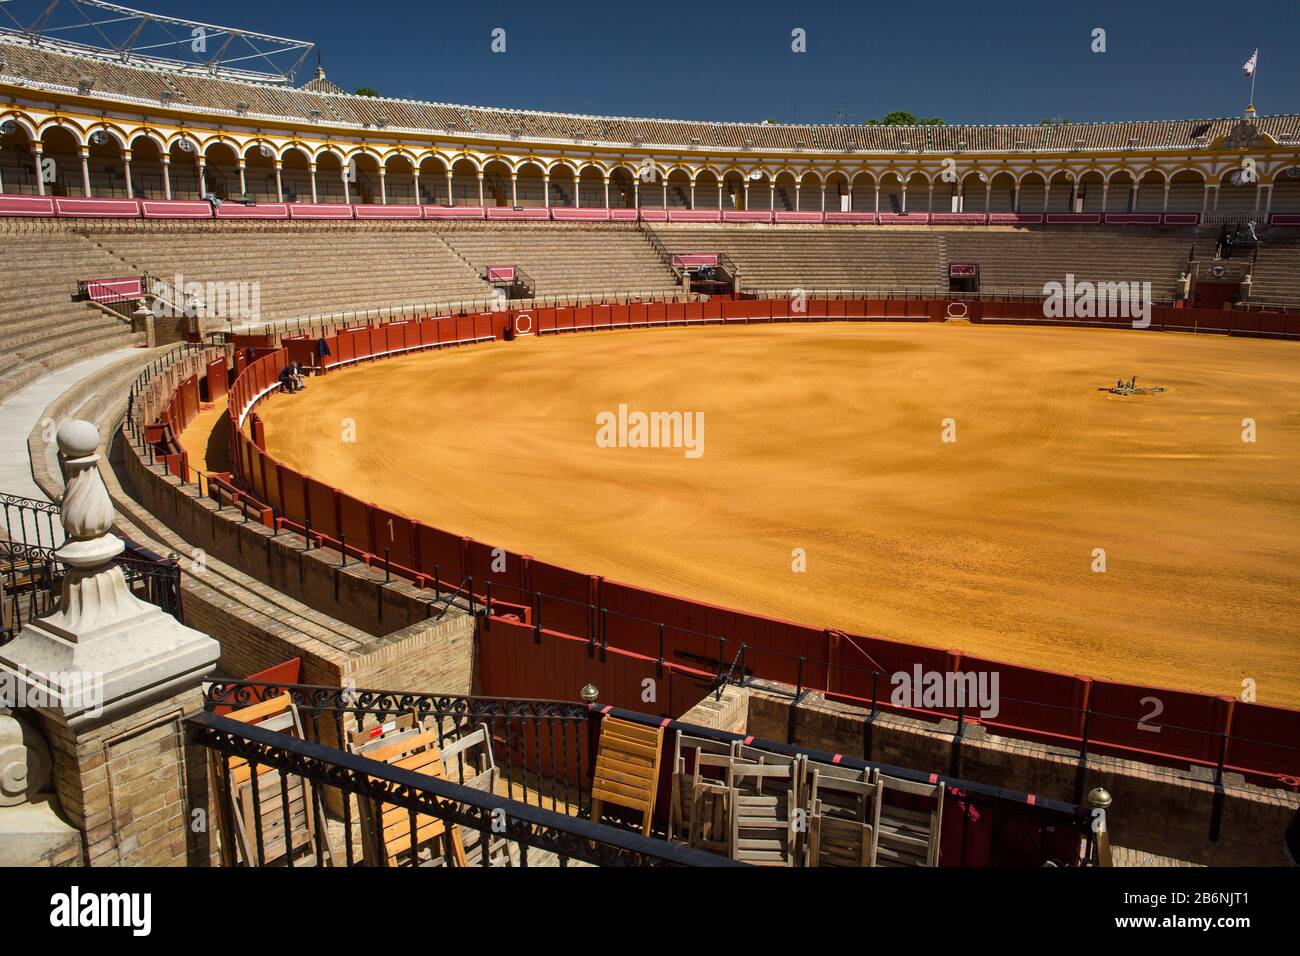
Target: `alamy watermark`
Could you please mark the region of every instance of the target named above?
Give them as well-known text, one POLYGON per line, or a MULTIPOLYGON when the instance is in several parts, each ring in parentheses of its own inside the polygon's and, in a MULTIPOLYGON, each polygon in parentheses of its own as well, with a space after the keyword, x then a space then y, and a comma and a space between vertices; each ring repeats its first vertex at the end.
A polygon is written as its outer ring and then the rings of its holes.
POLYGON ((629 411, 627 403, 621 403, 615 411, 601 411, 594 417, 597 425, 596 444, 602 448, 682 448, 686 458, 700 458, 704 452, 704 413, 700 411, 629 411))
POLYGON ((1142 329, 1150 326, 1152 297, 1150 281, 1093 282, 1089 280, 1076 281, 1074 273, 1067 273, 1064 284, 1051 280, 1043 286, 1043 313, 1045 318, 1126 318, 1132 320, 1133 329, 1142 329))
POLYGON ((925 671, 918 662, 911 671, 899 671, 892 674, 890 680, 894 687, 890 699, 892 706, 919 709, 961 709, 965 711, 977 710, 982 719, 995 719, 1000 711, 999 696, 999 672, 925 671))
POLYGON ((0 675, 0 707, 20 709, 37 708, 61 709, 82 712, 89 717, 98 717, 103 713, 104 693, 104 676, 102 672, 67 671, 44 674, 32 672, 26 677, 4 670, 0 675))
POLYGON ((201 309, 209 316, 253 322, 260 321, 260 281, 187 281, 183 274, 176 273, 171 288, 174 301, 159 297, 154 308, 155 314, 161 316, 195 318, 201 309))

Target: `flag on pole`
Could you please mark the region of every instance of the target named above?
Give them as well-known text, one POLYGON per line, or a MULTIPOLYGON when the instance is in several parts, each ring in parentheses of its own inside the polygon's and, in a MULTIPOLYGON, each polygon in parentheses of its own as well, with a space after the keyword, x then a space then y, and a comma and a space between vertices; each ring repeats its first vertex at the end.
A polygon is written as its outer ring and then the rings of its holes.
POLYGON ((1258 53, 1258 49, 1256 49, 1248 60, 1243 66, 1243 72, 1244 76, 1253 76, 1256 70, 1258 53))

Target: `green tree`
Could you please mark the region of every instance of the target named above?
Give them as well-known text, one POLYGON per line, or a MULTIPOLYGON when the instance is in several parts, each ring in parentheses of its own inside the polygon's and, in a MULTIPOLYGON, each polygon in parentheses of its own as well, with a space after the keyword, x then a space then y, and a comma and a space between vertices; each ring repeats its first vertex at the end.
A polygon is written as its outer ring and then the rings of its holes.
POLYGON ((888 113, 884 117, 882 122, 886 125, 916 125, 917 121, 914 113, 896 110, 888 113))
POLYGON ((377 97, 380 95, 377 90, 369 87, 362 86, 355 89, 355 94, 360 96, 377 97))

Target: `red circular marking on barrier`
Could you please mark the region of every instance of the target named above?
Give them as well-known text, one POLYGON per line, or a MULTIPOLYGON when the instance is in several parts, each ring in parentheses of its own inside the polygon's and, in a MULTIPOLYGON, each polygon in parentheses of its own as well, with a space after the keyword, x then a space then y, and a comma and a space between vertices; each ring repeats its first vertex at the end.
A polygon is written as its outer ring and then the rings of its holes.
POLYGON ((746 745, 750 745, 755 738, 751 735, 746 737, 743 742, 746 745))
POLYGON ((833 755, 832 764, 838 765, 842 760, 842 754, 837 754, 833 755))
POLYGON ((532 334, 533 322, 531 314, 525 312, 516 314, 515 319, 515 334, 532 334), (520 321, 527 318, 527 328, 520 328, 520 321))
POLYGON ((1027 794, 1027 805, 1036 805, 1036 795, 1032 794, 1027 794))
POLYGON ((936 773, 932 773, 929 777, 929 783, 933 785, 937 783, 939 779, 938 775, 936 773))
POLYGON ((966 303, 959 301, 948 301, 946 310, 947 316, 951 318, 964 318, 968 317, 969 311, 966 303), (961 310, 959 314, 952 311, 954 306, 959 306, 961 310))

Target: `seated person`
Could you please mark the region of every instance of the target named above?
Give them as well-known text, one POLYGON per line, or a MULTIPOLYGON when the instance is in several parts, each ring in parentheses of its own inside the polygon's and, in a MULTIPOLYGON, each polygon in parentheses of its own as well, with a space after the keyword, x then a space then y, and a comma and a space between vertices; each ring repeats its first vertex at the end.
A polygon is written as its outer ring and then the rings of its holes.
POLYGON ((286 365, 279 374, 278 379, 282 388, 285 392, 292 393, 297 391, 302 387, 300 378, 297 375, 293 363, 286 365))
POLYGON ((291 365, 295 387, 295 390, 301 390, 305 388, 305 384, 304 377, 302 373, 301 367, 298 362, 293 362, 291 365))

